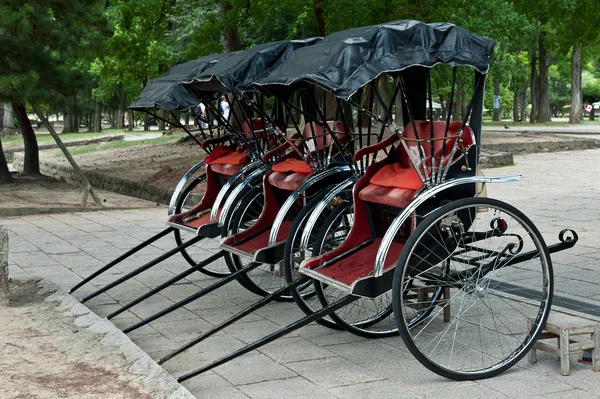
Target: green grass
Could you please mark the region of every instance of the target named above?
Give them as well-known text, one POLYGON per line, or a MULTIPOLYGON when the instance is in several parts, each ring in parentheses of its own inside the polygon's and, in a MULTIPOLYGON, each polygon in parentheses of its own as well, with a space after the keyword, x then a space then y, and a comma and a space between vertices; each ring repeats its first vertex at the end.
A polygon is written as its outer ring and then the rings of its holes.
MULTIPOLYGON (((103 132, 101 133, 83 133, 61 134, 59 136, 62 141, 68 141, 82 139, 86 139, 103 136, 107 134, 103 132)), ((12 146, 23 146, 23 138, 19 135, 17 136, 6 137, 2 138, 2 144, 4 148, 8 148, 12 146)), ((37 134, 37 140, 39 144, 45 143, 54 142, 53 137, 49 134, 37 134)))
MULTIPOLYGON (((175 135, 171 136, 166 136, 153 139, 148 139, 133 141, 115 141, 99 144, 94 144, 69 148, 70 155, 81 155, 93 152, 124 148, 143 145, 163 144, 168 143, 173 143, 179 140, 181 136, 175 135)), ((62 151, 55 151, 54 155, 58 157, 62 156, 62 151)))
MULTIPOLYGON (((123 129, 105 129, 100 132, 90 133, 85 132, 79 133, 71 133, 59 134, 59 136, 63 142, 75 140, 95 138, 109 135, 126 134, 131 135, 153 133, 159 133, 155 130, 151 131, 145 131, 136 129, 130 132, 123 129)), ((22 146, 23 142, 22 137, 19 135, 2 138, 2 144, 5 149, 16 146, 22 146)), ((39 144, 54 142, 53 137, 48 133, 36 133, 37 140, 39 144)))

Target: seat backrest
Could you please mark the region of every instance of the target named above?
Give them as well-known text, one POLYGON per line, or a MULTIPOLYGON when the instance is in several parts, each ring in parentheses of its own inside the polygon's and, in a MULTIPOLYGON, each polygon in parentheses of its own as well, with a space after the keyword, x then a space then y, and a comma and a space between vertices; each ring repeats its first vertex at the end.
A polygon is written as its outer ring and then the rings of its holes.
MULTIPOLYGON (((328 147, 331 143, 331 134, 322 127, 321 124, 314 122, 310 122, 305 125, 302 134, 303 138, 308 139, 306 142, 308 147, 311 151, 317 150, 321 150, 328 147)), ((340 132, 336 134, 340 140, 345 140, 344 127, 344 123, 341 121, 327 121, 327 124, 333 132, 340 132)))
MULTIPOLYGON (((438 139, 448 137, 444 140, 434 140, 433 145, 434 157, 436 160, 436 165, 439 165, 441 158, 449 156, 462 126, 462 121, 450 121, 446 134, 447 121, 433 121, 433 138, 438 139), (444 149, 444 154, 441 153, 444 149), (446 143, 444 148, 444 142, 446 143)), ((424 154, 426 163, 429 164, 431 157, 431 141, 416 142, 411 140, 418 137, 421 140, 427 140, 431 138, 431 122, 427 120, 419 120, 413 122, 416 127, 417 135, 414 132, 413 123, 408 123, 403 132, 403 137, 410 139, 405 142, 409 148, 420 145, 424 154)), ((397 149, 397 158, 400 164, 404 168, 411 168, 412 166, 408 155, 403 145, 400 144, 397 149)), ((475 143, 474 135, 469 126, 465 124, 462 139, 462 144, 464 148, 468 148, 475 143)))
MULTIPOLYGON (((246 138, 253 138, 251 133, 253 132, 257 138, 261 138, 264 132, 262 118, 251 118, 252 128, 246 119, 242 126, 242 132, 246 133, 246 138)), ((266 127, 266 122, 265 125, 266 127)))

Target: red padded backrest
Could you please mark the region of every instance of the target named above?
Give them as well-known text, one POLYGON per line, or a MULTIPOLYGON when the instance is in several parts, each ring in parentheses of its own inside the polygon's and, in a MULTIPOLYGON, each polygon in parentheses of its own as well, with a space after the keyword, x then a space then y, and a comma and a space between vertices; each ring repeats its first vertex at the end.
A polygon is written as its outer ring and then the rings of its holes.
MULTIPOLYGON (((263 129, 263 123, 261 118, 252 118, 251 121, 252 125, 251 129, 247 119, 243 124, 242 127, 242 132, 247 133, 247 137, 252 137, 251 131, 252 132, 253 131, 257 138, 258 138, 262 137, 263 129)), ((265 125, 266 127, 266 122, 265 125)))
MULTIPOLYGON (((329 146, 331 141, 331 136, 329 132, 325 132, 322 126, 319 123, 312 122, 305 124, 302 134, 303 138, 310 139, 314 145, 316 149, 320 150, 329 146), (313 137, 313 130, 314 132, 314 140, 313 137)), ((342 141, 345 137, 344 130, 344 123, 340 121, 327 121, 327 124, 333 132, 341 132, 338 136, 342 141)))
MULTIPOLYGON (((438 164, 442 154, 442 149, 446 149, 445 150, 444 156, 448 156, 451 152, 457 138, 450 137, 458 134, 462 125, 462 121, 450 121, 446 135, 449 138, 445 140, 437 140, 433 142, 434 155, 438 164), (446 144, 444 148, 444 141, 446 144)), ((419 139, 429 139, 431 136, 430 121, 426 120, 414 121, 419 139)), ((444 138, 446 129, 446 121, 433 121, 433 138, 444 138)), ((404 168, 412 168, 408 155, 402 144, 399 144, 398 150, 398 157, 400 165, 404 168)), ((463 141, 463 146, 467 148, 475 144, 473 134, 469 126, 465 125, 462 137, 463 141)), ((413 123, 408 123, 403 132, 403 137, 414 139, 418 137, 414 134, 413 123)), ((430 142, 420 142, 426 157, 430 159, 431 153, 431 146, 430 142)), ((419 144, 414 141, 405 141, 409 147, 419 144)))

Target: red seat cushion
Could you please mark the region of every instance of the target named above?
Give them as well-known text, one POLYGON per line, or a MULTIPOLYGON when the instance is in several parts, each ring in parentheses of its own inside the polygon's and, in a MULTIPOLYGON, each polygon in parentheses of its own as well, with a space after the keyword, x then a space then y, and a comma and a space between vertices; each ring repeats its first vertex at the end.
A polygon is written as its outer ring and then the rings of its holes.
POLYGON ((384 166, 371 177, 370 183, 380 186, 387 187, 403 188, 407 189, 416 190, 420 189, 423 185, 417 173, 414 169, 408 169, 402 168, 398 163, 392 163, 384 166))
POLYGON ((211 155, 205 159, 205 163, 212 165, 225 164, 232 164, 237 165, 246 163, 248 159, 246 153, 238 151, 231 151, 231 150, 215 158, 211 152, 211 155))
POLYGON ((210 166, 213 171, 214 172, 219 174, 228 176, 232 176, 244 167, 247 164, 211 164, 210 166))
POLYGON ((308 174, 302 173, 294 173, 288 174, 280 172, 272 172, 268 178, 268 182, 273 186, 281 189, 290 191, 294 191, 305 181, 308 174))
POLYGON ((312 172, 312 168, 304 161, 299 159, 291 158, 286 159, 277 163, 272 166, 272 170, 276 172, 295 172, 299 173, 308 174, 312 172))
POLYGON ((412 189, 391 187, 385 187, 373 184, 370 184, 359 192, 359 198, 364 201, 390 206, 397 208, 403 208, 412 200, 416 190, 412 189))
POLYGON ((205 159, 205 164, 210 164, 217 160, 218 158, 222 157, 231 153, 232 151, 229 147, 221 146, 216 146, 211 152, 205 159))
MULTIPOLYGON (((350 286, 358 279, 367 277, 372 275, 377 252, 381 243, 381 238, 376 238, 374 242, 356 252, 352 255, 342 259, 328 266, 319 269, 319 273, 330 278, 341 282, 350 286)), ((392 242, 385 260, 384 269, 385 271, 396 264, 404 245, 396 242, 392 242)))

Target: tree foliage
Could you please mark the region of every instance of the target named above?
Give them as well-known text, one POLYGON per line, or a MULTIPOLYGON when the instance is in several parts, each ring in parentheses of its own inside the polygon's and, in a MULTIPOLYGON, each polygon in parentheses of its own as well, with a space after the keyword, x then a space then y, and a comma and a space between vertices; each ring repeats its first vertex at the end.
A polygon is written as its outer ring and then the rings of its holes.
MULTIPOLYGON (((512 115, 519 121, 529 102, 540 121, 561 114, 570 100, 572 109, 581 108, 581 102, 600 101, 597 79, 592 81, 588 77, 600 78, 600 13, 595 0, 401 0, 180 0, 4 0, 0 5, 0 101, 24 105, 32 101, 39 103, 46 113, 60 113, 77 129, 81 120, 89 125, 103 115, 119 126, 124 125, 125 106, 135 98, 150 79, 163 74, 176 64, 209 54, 249 47, 269 41, 306 38, 361 26, 399 19, 415 19, 427 22, 449 21, 475 33, 491 37, 497 42, 489 74, 490 82, 486 89, 486 107, 490 107, 493 94, 502 97, 502 118, 512 115)), ((433 81, 435 95, 444 108, 448 106, 450 74, 447 70, 434 74, 433 81)), ((473 77, 462 71, 457 76, 459 92, 465 91, 473 77)), ((459 95, 454 101, 464 102, 459 95)))

